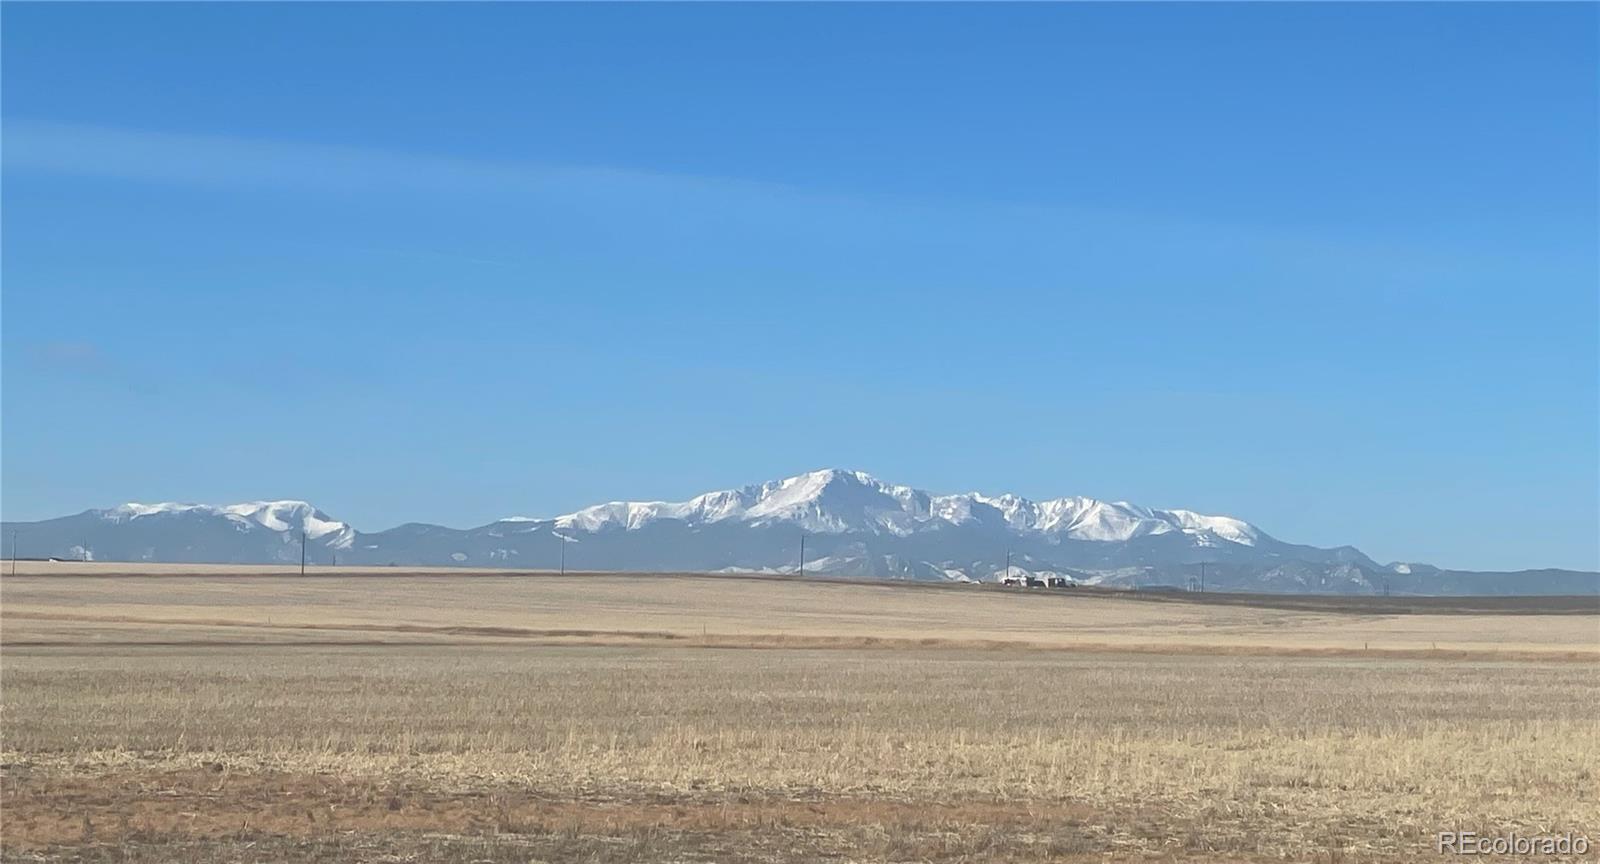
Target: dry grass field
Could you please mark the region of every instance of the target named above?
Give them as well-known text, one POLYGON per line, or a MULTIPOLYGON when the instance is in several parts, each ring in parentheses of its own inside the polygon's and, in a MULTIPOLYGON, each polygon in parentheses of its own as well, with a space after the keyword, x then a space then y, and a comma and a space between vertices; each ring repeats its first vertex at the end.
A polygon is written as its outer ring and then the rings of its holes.
POLYGON ((1600 614, 1578 609, 1381 614, 1357 605, 1309 610, 1103 596, 698 577, 417 575, 295 577, 217 572, 113 577, 97 574, 3 577, 0 589, 0 854, 7 861, 578 861, 791 862, 830 861, 1409 861, 1432 857, 1437 830, 1600 832, 1600 614))

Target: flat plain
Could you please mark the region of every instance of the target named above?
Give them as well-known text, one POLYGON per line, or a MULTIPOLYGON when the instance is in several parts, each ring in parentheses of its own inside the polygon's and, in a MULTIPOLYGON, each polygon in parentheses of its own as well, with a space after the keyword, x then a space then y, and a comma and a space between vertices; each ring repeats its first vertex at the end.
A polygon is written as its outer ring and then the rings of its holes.
POLYGON ((0 578, 0 848, 4 860, 203 861, 1406 861, 1432 856, 1438 830, 1600 833, 1600 612, 1590 600, 1450 604, 1386 598, 1298 602, 688 576, 318 572, 309 577, 244 569, 22 564, 21 574, 0 578))

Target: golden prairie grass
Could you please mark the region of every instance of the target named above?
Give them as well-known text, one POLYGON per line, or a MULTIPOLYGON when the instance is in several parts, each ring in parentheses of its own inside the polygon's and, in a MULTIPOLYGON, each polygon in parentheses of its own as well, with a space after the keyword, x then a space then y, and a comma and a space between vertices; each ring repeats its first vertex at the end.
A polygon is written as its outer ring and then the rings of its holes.
POLYGON ((1167 653, 1084 653, 1050 641, 1051 612, 1007 596, 1012 613, 984 598, 960 624, 914 630, 913 613, 955 614, 920 596, 861 606, 863 595, 774 582, 733 592, 742 608, 719 607, 695 580, 685 595, 596 584, 588 596, 556 581, 547 592, 509 581, 500 592, 457 599, 428 580, 362 596, 344 585, 269 584, 230 595, 204 580, 144 595, 130 587, 34 586, 0 583, 0 739, 0 858, 73 860, 838 861, 1234 860, 1409 861, 1430 853, 1436 830, 1600 832, 1600 665, 1537 659, 1537 648, 1585 651, 1581 627, 1566 632, 1537 616, 1484 624, 1475 616, 1342 623, 1317 614, 1243 609, 1091 608, 1056 626, 1073 637, 1171 647, 1167 653), (434 633, 434 644, 305 645, 285 626, 307 624, 511 627, 629 625, 634 629, 689 634, 697 617, 733 632, 850 637, 876 632, 909 640, 894 651, 843 643, 828 650, 697 648, 693 639, 621 646, 560 646, 434 633), (1453 644, 1537 646, 1517 660, 1192 654, 1194 644, 1315 645, 1353 625, 1453 644), (958 627, 1000 643, 984 651, 920 644, 958 627), (254 642, 219 645, 219 620, 248 621, 254 642), (50 645, 14 645, 19 629, 50 645), (1189 642, 1160 630, 1188 629, 1189 642))
MULTIPOLYGON (((965 828, 995 823, 994 804, 1013 805, 1047 827, 1061 807, 1114 834, 1143 813, 1145 837, 1125 841, 1146 852, 1179 835, 1261 854, 1320 849, 1315 826, 1342 826, 1348 844, 1378 856, 1415 854, 1427 831, 1466 825, 1597 830, 1600 724, 1592 711, 1600 686, 1593 669, 1569 664, 1481 665, 1253 658, 997 656, 933 652, 778 652, 589 648, 272 648, 260 649, 145 649, 134 653, 8 651, 4 687, 6 807, 63 812, 66 823, 41 823, 39 839, 82 836, 74 806, 111 832, 119 799, 99 808, 71 798, 69 778, 93 778, 97 787, 149 784, 210 767, 237 777, 321 777, 442 795, 482 793, 550 801, 605 799, 694 802, 700 825, 727 803, 790 825, 796 816, 773 803, 843 799, 906 802, 984 809, 965 828)), ((539 824, 547 805, 513 807, 511 820, 539 824)), ((574 825, 599 817, 572 812, 574 825)))
POLYGON ((1438 652, 1483 658, 1524 655, 1600 662, 1600 608, 1586 614, 1379 614, 1148 601, 1096 594, 988 591, 974 586, 939 587, 676 576, 609 575, 556 577, 401 575, 391 577, 327 576, 312 578, 185 575, 160 578, 23 577, 0 579, 0 636, 6 644, 59 644, 77 642, 464 642, 494 639, 711 642, 736 646, 854 647, 893 646, 999 647, 1242 653, 1438 652))

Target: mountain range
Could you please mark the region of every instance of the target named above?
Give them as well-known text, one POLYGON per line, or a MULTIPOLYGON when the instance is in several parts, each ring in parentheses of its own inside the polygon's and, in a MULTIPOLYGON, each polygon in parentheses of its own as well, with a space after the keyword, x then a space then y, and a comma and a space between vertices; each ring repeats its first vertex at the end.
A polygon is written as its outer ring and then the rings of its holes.
POLYGON ((939 494, 887 483, 862 472, 827 469, 756 485, 707 493, 683 502, 612 502, 554 518, 508 517, 476 528, 456 529, 414 522, 378 532, 362 532, 303 501, 266 501, 224 506, 134 503, 36 522, 3 523, 3 532, 21 557, 176 563, 295 563, 304 555, 312 564, 489 567, 551 569, 796 573, 804 543, 806 575, 993 582, 1009 571, 1013 576, 1063 576, 1077 583, 1122 587, 1196 587, 1202 578, 1208 590, 1326 593, 1497 594, 1600 594, 1600 573, 1563 570, 1492 572, 1448 570, 1417 563, 1379 564, 1351 546, 1324 548, 1282 542, 1250 523, 1234 518, 1078 497, 1033 501, 1015 495, 939 494))

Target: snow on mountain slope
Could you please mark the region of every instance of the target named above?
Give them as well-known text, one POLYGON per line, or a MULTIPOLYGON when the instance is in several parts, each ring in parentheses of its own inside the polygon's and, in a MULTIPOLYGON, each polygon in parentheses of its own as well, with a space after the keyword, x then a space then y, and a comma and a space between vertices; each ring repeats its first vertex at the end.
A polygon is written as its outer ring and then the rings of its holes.
POLYGON ((659 519, 671 519, 699 523, 710 523, 744 513, 748 505, 747 496, 740 490, 708 493, 684 502, 612 502, 592 506, 557 518, 553 521, 560 528, 595 532, 610 527, 636 529, 659 519))
POLYGON ((1035 502, 1015 495, 986 496, 982 494, 934 495, 908 487, 888 484, 864 472, 824 469, 762 484, 708 493, 683 502, 610 502, 555 518, 558 528, 595 532, 613 528, 631 530, 659 520, 676 520, 695 525, 732 520, 754 524, 791 524, 808 532, 836 534, 860 532, 901 536, 946 525, 959 525, 994 519, 1014 533, 1116 543, 1142 536, 1175 532, 1243 545, 1254 545, 1263 534, 1251 524, 1228 517, 1204 515, 1185 510, 1154 510, 1122 502, 1106 502, 1080 496, 1035 502))
POLYGON ((334 548, 347 548, 354 540, 356 531, 344 522, 333 520, 307 502, 291 500, 259 501, 219 506, 167 502, 155 504, 132 502, 100 512, 102 519, 113 522, 122 522, 163 515, 192 514, 222 518, 241 525, 255 525, 277 533, 304 534, 307 539, 320 541, 334 548))
POLYGON ((107 521, 124 521, 152 515, 200 511, 214 513, 217 509, 208 505, 184 504, 170 502, 151 504, 131 502, 100 512, 107 521))
POLYGON ((940 495, 884 482, 863 472, 827 469, 745 487, 705 493, 685 501, 611 502, 554 518, 513 517, 465 530, 414 522, 370 533, 359 532, 302 501, 257 501, 223 506, 133 503, 34 522, 1 524, 23 557, 186 563, 295 564, 303 559, 312 566, 478 566, 541 570, 689 571, 799 573, 803 530, 805 574, 899 579, 992 581, 1008 563, 1019 572, 1064 576, 1080 583, 1121 587, 1184 587, 1205 567, 1207 584, 1226 590, 1363 593, 1600 593, 1600 574, 1563 571, 1484 573, 1442 570, 1418 563, 1377 564, 1352 547, 1320 548, 1281 542, 1240 519, 1079 497, 1030 500, 1020 496, 971 493, 940 495))
MULTIPOLYGON (((1011 494, 992 496, 976 493, 938 495, 884 482, 864 472, 824 469, 742 488, 709 492, 681 502, 619 501, 592 506, 551 520, 517 516, 499 521, 550 524, 563 531, 590 534, 613 530, 632 531, 663 520, 699 526, 728 522, 758 526, 787 525, 816 534, 863 534, 903 537, 948 526, 988 524, 1014 535, 1113 543, 1150 535, 1181 533, 1195 537, 1199 546, 1221 542, 1250 546, 1263 536, 1257 528, 1241 520, 1180 510, 1154 510, 1123 502, 1107 502, 1081 496, 1035 501, 1011 494)), ((99 513, 108 521, 126 521, 172 514, 201 514, 259 526, 273 532, 300 534, 335 548, 349 548, 356 531, 301 500, 249 502, 224 506, 172 503, 131 503, 99 513)))
POLYGON ((1178 525, 1185 531, 1200 532, 1209 532, 1225 540, 1246 545, 1254 545, 1260 536, 1259 530, 1252 525, 1241 520, 1220 516, 1208 516, 1185 510, 1154 511, 1178 525))

